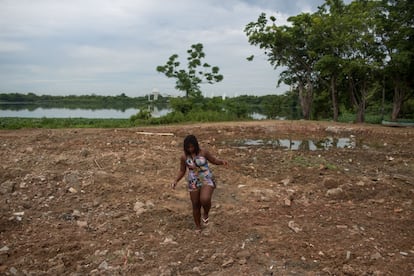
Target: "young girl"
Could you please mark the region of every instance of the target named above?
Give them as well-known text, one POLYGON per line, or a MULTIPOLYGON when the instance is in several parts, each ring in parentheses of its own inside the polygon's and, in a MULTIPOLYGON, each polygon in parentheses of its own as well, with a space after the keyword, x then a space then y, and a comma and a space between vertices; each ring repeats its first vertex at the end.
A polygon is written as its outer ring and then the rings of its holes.
POLYGON ((203 207, 203 217, 202 219, 204 224, 208 224, 209 217, 209 213, 211 206, 211 200, 213 192, 216 186, 213 175, 208 165, 208 161, 216 165, 228 165, 227 161, 218 159, 212 155, 209 151, 200 148, 197 139, 194 135, 188 135, 184 140, 184 155, 181 156, 180 163, 180 169, 176 178, 172 184, 172 188, 175 189, 178 181, 180 181, 185 174, 187 167, 188 169, 188 188, 192 205, 194 221, 196 226, 196 231, 201 232, 201 207, 203 207))

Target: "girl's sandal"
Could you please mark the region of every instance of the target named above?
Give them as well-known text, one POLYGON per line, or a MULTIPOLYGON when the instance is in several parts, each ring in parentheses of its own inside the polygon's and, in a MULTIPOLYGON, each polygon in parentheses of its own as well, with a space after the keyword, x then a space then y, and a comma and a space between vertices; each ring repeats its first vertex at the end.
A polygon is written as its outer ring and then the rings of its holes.
POLYGON ((206 225, 207 225, 209 221, 209 217, 205 218, 202 218, 203 223, 206 225))

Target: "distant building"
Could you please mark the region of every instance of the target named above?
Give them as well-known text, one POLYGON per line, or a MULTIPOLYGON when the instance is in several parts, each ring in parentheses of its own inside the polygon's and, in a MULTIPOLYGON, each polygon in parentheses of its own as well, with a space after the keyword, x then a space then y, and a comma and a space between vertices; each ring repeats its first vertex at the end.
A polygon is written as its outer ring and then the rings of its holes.
POLYGON ((157 101, 160 94, 158 90, 159 89, 154 88, 152 92, 149 94, 148 95, 148 100, 149 102, 153 101, 157 101))

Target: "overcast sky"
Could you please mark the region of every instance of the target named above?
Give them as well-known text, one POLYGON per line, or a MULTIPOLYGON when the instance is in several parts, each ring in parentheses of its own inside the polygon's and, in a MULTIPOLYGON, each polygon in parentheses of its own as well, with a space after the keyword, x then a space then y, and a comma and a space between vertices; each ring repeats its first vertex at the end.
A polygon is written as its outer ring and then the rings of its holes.
POLYGON ((203 85, 202 89, 206 96, 223 96, 280 94, 286 91, 285 85, 277 88, 278 74, 270 65, 261 50, 249 44, 243 29, 250 21, 255 21, 262 12, 277 17, 277 24, 286 24, 287 17, 304 12, 314 12, 324 0, 145 0, 0 0, 0 93, 8 93, 12 92, 57 95, 78 95, 82 94, 117 95, 123 93, 133 97, 145 95, 157 88, 162 94, 183 95, 174 89, 175 81, 167 78, 155 70, 158 65, 164 65, 172 54, 178 54, 182 64, 186 64, 186 52, 192 44, 203 43, 206 56, 204 61, 213 66, 218 66, 224 77, 222 82, 211 85, 203 85), (252 63, 245 59, 253 53, 256 57, 252 63))

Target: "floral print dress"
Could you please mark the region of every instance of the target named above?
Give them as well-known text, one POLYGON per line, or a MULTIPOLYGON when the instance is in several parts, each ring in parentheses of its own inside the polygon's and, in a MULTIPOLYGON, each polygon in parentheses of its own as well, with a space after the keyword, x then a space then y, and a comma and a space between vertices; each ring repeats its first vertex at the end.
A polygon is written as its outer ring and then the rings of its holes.
POLYGON ((211 170, 209 168, 207 159, 204 156, 198 155, 193 158, 187 156, 186 163, 189 170, 188 177, 188 191, 195 191, 199 189, 204 185, 207 185, 215 188, 216 186, 211 170))

